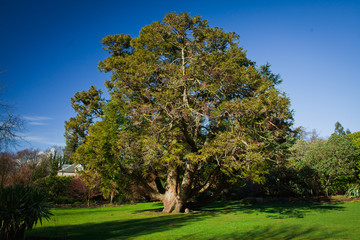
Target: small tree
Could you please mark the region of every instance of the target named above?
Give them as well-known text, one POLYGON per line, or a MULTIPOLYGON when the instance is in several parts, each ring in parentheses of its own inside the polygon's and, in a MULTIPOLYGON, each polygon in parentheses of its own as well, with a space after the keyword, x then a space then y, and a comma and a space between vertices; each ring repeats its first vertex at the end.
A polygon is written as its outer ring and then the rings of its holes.
POLYGON ((59 173, 58 172, 62 167, 65 164, 71 163, 70 159, 68 159, 63 150, 61 147, 52 147, 51 149, 47 151, 47 160, 49 164, 50 174, 51 176, 55 176, 59 173))
POLYGON ((116 151, 116 142, 118 141, 119 127, 122 118, 117 115, 118 110, 116 105, 110 103, 105 106, 103 120, 96 123, 89 128, 89 133, 83 146, 79 148, 77 154, 75 154, 75 161, 86 166, 86 173, 102 180, 99 183, 99 189, 104 198, 109 200, 112 205, 114 197, 118 194, 123 194, 125 193, 129 180, 123 173, 121 169, 121 165, 118 159, 116 151))
POLYGON ((48 160, 47 161, 46 156, 42 155, 42 157, 40 161, 36 166, 32 173, 33 182, 34 181, 38 181, 36 180, 41 179, 47 177, 50 173, 50 168, 48 160))
POLYGON ((87 170, 83 171, 80 177, 75 177, 71 180, 69 188, 69 194, 73 196, 82 201, 86 202, 87 205, 90 206, 90 200, 95 197, 100 195, 99 190, 99 181, 100 181, 97 175, 95 174, 90 174, 87 170))

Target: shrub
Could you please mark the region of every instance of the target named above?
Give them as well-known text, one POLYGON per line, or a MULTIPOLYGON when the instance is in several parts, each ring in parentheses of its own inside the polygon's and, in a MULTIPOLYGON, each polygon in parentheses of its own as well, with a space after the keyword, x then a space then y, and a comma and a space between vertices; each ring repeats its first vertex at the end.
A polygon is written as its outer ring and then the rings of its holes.
POLYGON ((42 219, 47 219, 48 221, 51 215, 52 215, 50 211, 51 206, 45 193, 38 188, 34 187, 19 185, 14 186, 8 187, 0 190, 0 239, 5 240, 17 240, 24 239, 25 230, 31 229, 38 222, 42 223, 42 219))
POLYGON ((360 196, 360 185, 358 184, 352 184, 348 189, 346 193, 346 196, 350 198, 359 198, 360 196))
POLYGON ((93 185, 89 186, 85 181, 78 177, 74 177, 71 181, 69 186, 68 193, 72 196, 76 198, 77 200, 81 200, 82 202, 86 202, 89 207, 90 204, 90 200, 95 197, 100 195, 99 191, 96 189, 97 185, 93 185))
POLYGON ((48 176, 35 182, 35 185, 42 189, 44 191, 48 193, 51 201, 57 204, 68 204, 74 202, 76 199, 70 194, 69 193, 70 184, 73 178, 73 177, 48 176))

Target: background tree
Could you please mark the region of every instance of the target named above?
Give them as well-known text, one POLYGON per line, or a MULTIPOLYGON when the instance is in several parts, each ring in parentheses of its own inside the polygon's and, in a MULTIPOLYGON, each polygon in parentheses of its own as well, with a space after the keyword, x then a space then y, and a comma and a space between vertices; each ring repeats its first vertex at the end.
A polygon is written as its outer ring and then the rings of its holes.
POLYGON ((50 175, 52 176, 56 176, 57 175, 59 170, 61 169, 64 164, 70 164, 71 162, 71 160, 66 156, 63 148, 56 146, 53 147, 45 153, 46 157, 46 161, 48 162, 50 175))
POLYGON ((32 185, 34 182, 51 174, 56 175, 61 165, 66 162, 61 148, 57 147, 58 148, 53 148, 45 153, 37 150, 30 149, 26 149, 19 151, 15 154, 11 154, 7 152, 1 154, 2 161, 4 166, 11 166, 7 171, 5 167, 2 172, 8 172, 7 176, 4 179, 8 180, 4 184, 8 186, 16 184, 25 185, 32 185))
MULTIPOLYGON (((238 42, 239 36, 234 33, 227 33, 219 28, 209 27, 208 22, 198 16, 192 17, 185 13, 179 14, 167 14, 163 20, 143 27, 138 38, 127 35, 118 35, 108 36, 103 39, 104 48, 111 56, 98 64, 101 71, 113 73, 111 79, 105 83, 111 97, 110 104, 117 106, 117 116, 122 119, 115 128, 115 139, 106 148, 113 148, 114 157, 121 171, 139 185, 154 199, 162 200, 165 213, 179 212, 197 195, 211 189, 214 197, 222 190, 227 183, 236 181, 240 178, 248 178, 254 181, 260 181, 270 165, 282 161, 286 153, 288 136, 292 122, 289 99, 274 87, 280 82, 278 76, 271 73, 268 65, 258 68, 246 55, 238 42)), ((71 135, 79 129, 87 129, 91 123, 82 125, 85 121, 74 121, 82 116, 82 111, 77 111, 78 115, 66 123, 71 135), (69 128, 70 122, 75 124, 69 128)), ((96 123, 88 137, 81 136, 83 143, 95 136, 101 136, 100 123, 96 123)), ((77 151, 79 159, 90 151, 96 151, 91 144, 85 145, 77 151)), ((68 146, 74 146, 69 141, 68 146)))
POLYGON ((313 130, 309 133, 312 135, 307 141, 300 139, 290 148, 291 152, 291 155, 288 160, 287 168, 292 176, 290 186, 291 190, 301 196, 317 196, 321 193, 322 189, 321 184, 321 180, 319 175, 313 168, 311 163, 304 160, 305 156, 310 149, 315 147, 317 143, 321 143, 326 142, 326 140, 320 139, 316 139, 312 133, 316 133, 316 130, 313 130))
POLYGON ((42 156, 39 150, 31 149, 23 149, 25 150, 21 150, 16 153, 16 158, 21 166, 28 164, 35 166, 41 161, 42 156))
POLYGON ((18 167, 15 173, 12 175, 11 180, 11 185, 17 184, 18 185, 31 185, 35 179, 34 178, 34 173, 40 163, 42 159, 42 154, 41 156, 40 151, 32 149, 26 149, 19 151, 16 153, 15 160, 18 164, 18 167))
MULTIPOLYGON (((12 110, 10 106, 9 105, 5 103, 5 101, 0 99, 0 152, 4 151, 10 145, 12 145, 16 143, 16 142, 19 138, 18 132, 22 130, 23 128, 23 123, 22 119, 14 114, 11 110, 12 110)), ((0 92, 3 88, 1 82, 0 83, 0 92)))
POLYGON ((70 195, 71 195, 82 201, 86 202, 87 206, 90 206, 90 200, 95 197, 100 195, 99 190, 98 192, 99 187, 99 183, 101 179, 96 174, 90 173, 88 173, 90 172, 86 170, 84 171, 83 171, 80 177, 73 177, 70 183, 69 190, 70 195))
POLYGON ((40 161, 35 167, 32 172, 32 178, 33 182, 38 181, 36 180, 41 179, 46 177, 50 175, 50 166, 46 155, 45 154, 41 154, 41 158, 40 161))
POLYGON ((128 180, 121 170, 121 165, 118 159, 116 146, 118 141, 119 127, 122 123, 122 118, 118 113, 118 106, 110 103, 105 106, 104 115, 101 120, 89 128, 89 133, 84 144, 80 146, 75 158, 77 163, 80 163, 86 166, 87 171, 85 172, 87 175, 92 174, 101 179, 98 184, 101 193, 105 199, 109 199, 111 204, 113 203, 113 199, 119 192, 123 193, 127 190, 128 180))
POLYGON ((71 99, 71 106, 75 111, 77 115, 71 118, 67 121, 65 121, 65 133, 66 143, 65 154, 67 158, 70 158, 77 148, 78 146, 82 144, 87 133, 89 127, 94 121, 94 120, 102 115, 102 108, 104 103, 102 97, 101 98, 102 91, 97 89, 92 85, 88 91, 77 92, 71 99))
POLYGON ((4 188, 5 186, 9 184, 10 180, 10 178, 15 172, 18 165, 18 164, 15 159, 16 159, 14 154, 10 152, 0 152, 0 189, 4 188))
POLYGON ((313 189, 316 195, 318 190, 316 186, 321 186, 321 190, 328 196, 330 186, 336 181, 343 178, 343 180, 351 181, 354 175, 356 161, 358 154, 350 139, 347 135, 340 135, 334 134, 327 140, 318 140, 314 142, 310 142, 298 141, 293 150, 292 165, 300 171, 306 169, 314 171, 310 179, 305 179, 307 186, 313 189))
POLYGON ((343 126, 339 123, 341 122, 337 122, 336 121, 335 126, 334 134, 340 135, 344 135, 349 134, 351 133, 349 129, 345 129, 347 130, 345 131, 343 126))

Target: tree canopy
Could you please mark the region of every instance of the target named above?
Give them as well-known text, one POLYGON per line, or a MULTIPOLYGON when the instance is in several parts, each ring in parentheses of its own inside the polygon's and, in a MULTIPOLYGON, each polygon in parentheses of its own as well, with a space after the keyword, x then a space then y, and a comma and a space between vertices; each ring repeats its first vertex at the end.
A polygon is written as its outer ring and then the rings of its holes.
MULTIPOLYGON (((15 144, 18 139, 19 141, 19 137, 18 133, 23 129, 23 120, 18 116, 13 113, 11 106, 8 105, 4 100, 0 99, 0 151, 4 151, 6 149, 10 146, 15 144)), ((2 84, 0 81, 0 92, 2 89, 2 84)))
POLYGON ((103 100, 101 97, 102 91, 93 86, 92 85, 88 91, 77 92, 71 99, 71 105, 77 114, 76 117, 72 117, 67 121, 65 121, 65 134, 66 142, 65 155, 71 156, 75 151, 78 146, 82 144, 87 133, 89 127, 94 121, 98 117, 102 114, 102 108, 104 104, 103 100))
MULTIPOLYGON (((161 200, 164 204, 164 213, 183 211, 197 195, 210 190, 214 198, 226 184, 245 177, 260 182, 269 165, 283 160, 287 151, 289 135, 293 121, 289 98, 275 87, 281 81, 279 76, 272 73, 268 64, 259 67, 246 56, 246 52, 239 44, 239 36, 234 33, 229 33, 218 27, 210 27, 207 21, 198 16, 192 17, 187 13, 173 14, 167 14, 162 21, 155 22, 142 28, 138 37, 123 34, 107 36, 102 41, 105 50, 109 52, 109 57, 99 63, 99 70, 106 72, 112 72, 112 78, 104 83, 110 95, 110 100, 104 105, 99 104, 91 105, 96 110, 98 106, 107 109, 97 122, 75 121, 83 116, 83 111, 77 111, 78 116, 67 121, 67 128, 72 121, 71 130, 84 126, 90 131, 80 131, 82 141, 76 141, 76 158, 90 168, 97 169, 104 167, 114 169, 113 174, 122 174, 140 186, 154 199, 161 200)), ((113 182, 117 178, 105 171, 98 171, 113 182)), ((69 147, 74 135, 66 135, 69 147)), ((95 112, 89 110, 90 115, 95 116, 95 112)))

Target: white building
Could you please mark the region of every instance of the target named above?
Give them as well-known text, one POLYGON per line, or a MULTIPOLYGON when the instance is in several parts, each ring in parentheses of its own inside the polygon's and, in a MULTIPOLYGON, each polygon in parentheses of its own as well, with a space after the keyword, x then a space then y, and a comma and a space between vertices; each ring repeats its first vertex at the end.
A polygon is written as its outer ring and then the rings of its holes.
POLYGON ((59 170, 57 175, 60 176, 74 176, 76 175, 84 169, 82 165, 80 164, 64 164, 61 169, 62 170, 59 170))

